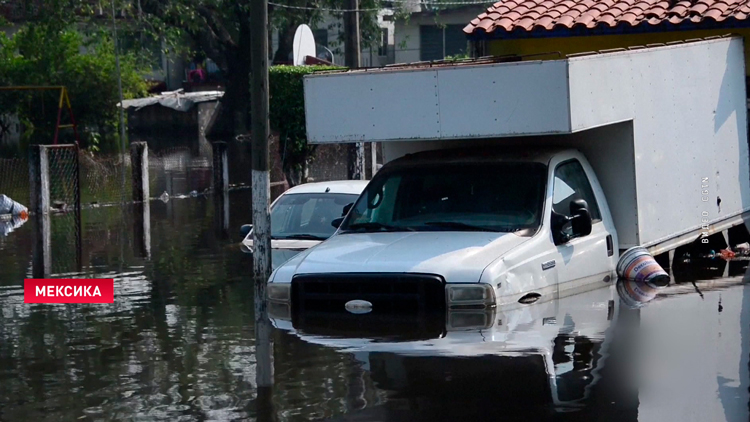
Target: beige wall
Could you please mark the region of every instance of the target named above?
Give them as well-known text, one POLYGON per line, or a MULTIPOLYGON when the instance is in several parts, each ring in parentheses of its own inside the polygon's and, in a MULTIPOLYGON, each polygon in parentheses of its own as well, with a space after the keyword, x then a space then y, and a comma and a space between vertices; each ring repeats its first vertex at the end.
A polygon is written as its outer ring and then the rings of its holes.
MULTIPOLYGON (((747 38, 750 34, 750 29, 718 30, 686 31, 667 32, 644 34, 610 35, 575 37, 543 38, 498 40, 487 42, 487 54, 496 56, 514 54, 524 55, 558 51, 564 54, 570 54, 633 46, 639 46, 655 43, 661 43, 728 34, 733 33, 747 38)), ((750 57, 747 44, 745 50, 746 62, 750 57)))

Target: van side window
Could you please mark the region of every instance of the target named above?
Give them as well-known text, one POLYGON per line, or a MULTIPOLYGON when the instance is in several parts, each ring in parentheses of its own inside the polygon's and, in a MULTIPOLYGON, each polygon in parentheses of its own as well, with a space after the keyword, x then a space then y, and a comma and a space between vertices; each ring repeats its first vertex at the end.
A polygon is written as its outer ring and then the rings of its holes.
POLYGON ((575 200, 582 199, 587 202, 589 211, 593 222, 601 221, 601 214, 591 185, 581 164, 576 160, 571 160, 558 165, 555 170, 555 174, 553 196, 553 204, 552 208, 555 213, 571 216, 570 211, 570 203, 575 200))

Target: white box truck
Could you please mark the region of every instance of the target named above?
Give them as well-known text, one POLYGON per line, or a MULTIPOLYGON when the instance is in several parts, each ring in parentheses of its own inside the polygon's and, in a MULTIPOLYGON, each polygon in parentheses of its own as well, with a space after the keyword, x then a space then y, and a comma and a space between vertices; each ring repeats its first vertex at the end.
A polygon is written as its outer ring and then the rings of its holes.
POLYGON ((634 246, 645 246, 654 256, 744 223, 750 209, 750 175, 743 39, 736 37, 716 38, 571 56, 563 59, 498 63, 484 61, 430 66, 418 65, 311 75, 304 79, 308 141, 321 144, 361 141, 382 143, 385 162, 343 220, 334 236, 279 266, 269 278, 269 300, 291 306, 291 314, 317 310, 348 310, 352 312, 423 312, 462 308, 484 308, 570 295, 613 281, 620 252, 634 246))

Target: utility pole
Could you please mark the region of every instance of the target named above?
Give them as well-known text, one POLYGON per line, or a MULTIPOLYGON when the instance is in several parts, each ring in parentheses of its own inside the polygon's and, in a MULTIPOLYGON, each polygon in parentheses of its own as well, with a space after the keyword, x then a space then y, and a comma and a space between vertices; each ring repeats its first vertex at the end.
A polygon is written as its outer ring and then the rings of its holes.
MULTIPOLYGON (((361 63, 359 13, 359 0, 348 0, 348 7, 349 11, 345 13, 344 28, 345 26, 345 54, 346 66, 351 69, 355 69, 359 68, 361 63)), ((350 179, 365 179, 365 173, 364 142, 357 142, 349 146, 348 151, 348 171, 350 179)))
POLYGON ((254 275, 257 281, 263 281, 258 285, 264 285, 271 273, 270 222, 269 204, 270 194, 269 153, 269 110, 267 36, 268 15, 267 10, 267 0, 255 0, 250 2, 252 6, 251 13, 253 20, 251 27, 251 64, 252 90, 251 101, 252 123, 252 190, 253 249, 254 275))
POLYGON ((253 259, 253 271, 255 287, 254 305, 255 309, 256 363, 256 380, 259 406, 264 407, 270 406, 270 400, 273 381, 272 347, 270 342, 271 328, 267 310, 266 285, 271 272, 270 208, 269 137, 270 133, 269 126, 268 26, 268 0, 252 0, 250 14, 253 21, 251 25, 251 63, 252 93, 251 97, 252 137, 252 187, 253 259))

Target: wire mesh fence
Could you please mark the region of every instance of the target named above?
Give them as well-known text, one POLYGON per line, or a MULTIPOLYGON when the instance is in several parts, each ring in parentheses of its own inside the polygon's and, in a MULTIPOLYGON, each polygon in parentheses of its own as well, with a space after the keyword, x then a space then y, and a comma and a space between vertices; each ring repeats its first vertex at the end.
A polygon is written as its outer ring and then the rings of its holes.
POLYGON ((308 177, 311 182, 315 182, 337 180, 346 180, 348 177, 348 160, 347 153, 348 145, 344 144, 338 144, 334 145, 319 145, 316 149, 308 170, 308 177))
MULTIPOLYGON (((212 183, 213 159, 212 154, 195 156, 189 147, 173 147, 157 151, 149 150, 149 175, 151 198, 160 198, 165 192, 169 196, 191 196, 207 194, 211 191, 212 183)), ((100 205, 120 204, 123 200, 130 203, 132 196, 132 166, 130 154, 93 154, 84 150, 77 150, 80 202, 83 208, 100 205)), ((347 179, 347 145, 322 145, 318 147, 310 164, 308 174, 310 182, 347 179)), ((23 204, 30 204, 29 162, 27 158, 0 158, 0 192, 23 204)), ((50 154, 50 171, 54 166, 55 175, 51 174, 50 197, 52 207, 61 208, 70 203, 70 188, 65 181, 74 175, 73 149, 53 148, 50 154)), ((250 188, 250 158, 242 157, 230 145, 228 166, 230 189, 250 188)), ((280 169, 274 169, 272 181, 278 184, 286 179, 280 169)), ((368 168, 366 173, 371 175, 368 150, 366 155, 368 168)))
POLYGON ((53 209, 63 212, 73 210, 80 206, 80 188, 79 181, 78 148, 74 145, 63 145, 59 146, 47 146, 48 167, 49 181, 49 193, 50 205, 53 209))
POLYGON ((130 200, 132 182, 130 157, 126 154, 122 154, 102 156, 95 156, 88 152, 82 150, 79 154, 81 193, 83 206, 114 204, 130 200))
POLYGON ((50 227, 51 245, 50 254, 55 258, 51 260, 51 272, 55 274, 62 274, 80 271, 81 261, 81 226, 79 170, 79 151, 77 145, 62 145, 58 146, 47 146, 47 160, 49 184, 50 227))

